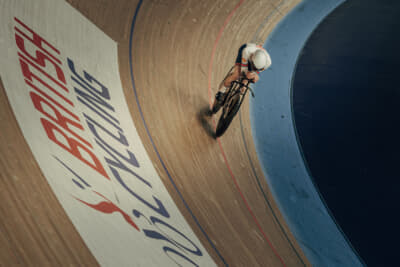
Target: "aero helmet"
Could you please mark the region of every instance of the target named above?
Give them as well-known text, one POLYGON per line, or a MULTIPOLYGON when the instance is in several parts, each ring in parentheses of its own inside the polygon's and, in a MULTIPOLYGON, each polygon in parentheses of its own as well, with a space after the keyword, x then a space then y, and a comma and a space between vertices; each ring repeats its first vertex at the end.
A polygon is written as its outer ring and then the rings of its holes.
POLYGON ((259 50, 256 50, 252 58, 252 60, 254 67, 258 70, 260 70, 268 68, 271 64, 271 60, 269 54, 265 51, 261 49, 257 49, 259 50))

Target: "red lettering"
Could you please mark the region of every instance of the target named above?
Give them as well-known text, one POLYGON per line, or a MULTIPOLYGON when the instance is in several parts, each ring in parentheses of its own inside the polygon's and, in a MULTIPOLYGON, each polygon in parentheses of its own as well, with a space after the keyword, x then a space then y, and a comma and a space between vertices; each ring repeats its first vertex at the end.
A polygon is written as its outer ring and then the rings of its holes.
POLYGON ((28 57, 42 67, 46 67, 46 60, 51 63, 54 67, 56 71, 59 82, 60 80, 64 84, 66 84, 65 76, 60 66, 62 63, 57 57, 52 54, 55 52, 59 55, 60 53, 57 49, 43 38, 21 21, 14 17, 15 21, 27 31, 31 36, 29 36, 16 26, 14 28, 16 31, 15 36, 17 45, 22 52, 28 57), (31 41, 30 42, 37 47, 36 54, 36 58, 27 52, 25 45, 25 40, 31 41), (44 44, 54 52, 50 53, 48 49, 45 49, 44 44))
MULTIPOLYGON (((37 66, 31 61, 25 57, 25 56, 18 52, 19 57, 23 59, 24 59, 24 61, 28 63, 43 74, 44 75, 59 86, 60 87, 67 92, 69 92, 69 90, 62 84, 58 81, 56 80, 40 68, 37 66)), ((26 78, 25 74, 24 72, 24 75, 26 78)), ((29 73, 31 73, 30 70, 29 73)), ((21 62, 21 59, 20 60, 21 62)))
POLYGON ((35 108, 40 112, 57 124, 66 130, 77 138, 91 148, 93 148, 91 144, 85 140, 71 129, 70 130, 69 125, 72 125, 81 130, 84 130, 83 126, 76 122, 64 116, 48 101, 39 95, 32 91, 30 94, 33 103, 35 108), (54 112, 55 116, 55 117, 50 114, 43 108, 43 104, 44 104, 48 107, 54 112))
POLYGON ((49 139, 64 149, 89 166, 109 180, 110 180, 101 163, 97 157, 87 148, 74 139, 69 137, 59 128, 51 122, 44 118, 40 118, 41 122, 46 132, 49 139), (93 163, 84 158, 79 150, 79 148, 85 151, 92 159, 93 163), (68 146, 63 143, 56 138, 55 132, 57 132, 63 136, 65 141, 68 143, 68 146))
POLYGON ((61 93, 57 91, 47 83, 45 82, 31 71, 27 62, 20 58, 20 63, 22 71, 23 74, 27 82, 28 80, 32 83, 29 84, 32 85, 34 80, 33 79, 40 82, 40 84, 45 86, 48 89, 61 98, 70 105, 73 106, 74 106, 73 102, 68 99, 61 94, 61 93))
POLYGON ((31 82, 29 80, 25 79, 25 82, 34 89, 49 100, 50 101, 65 112, 67 113, 76 120, 79 121, 80 121, 79 117, 74 114, 66 108, 56 101, 50 96, 31 82))
POLYGON ((66 86, 66 79, 61 67, 61 62, 57 57, 60 53, 56 48, 18 19, 14 18, 18 24, 15 28, 15 37, 16 43, 20 51, 18 54, 23 75, 27 84, 36 91, 29 92, 35 109, 47 117, 40 120, 49 139, 84 163, 92 168, 110 181, 110 179, 100 161, 90 149, 93 148, 91 144, 76 133, 76 129, 70 129, 71 125, 80 130, 84 130, 83 126, 79 123, 80 119, 63 105, 54 98, 56 95, 71 106, 74 106, 73 102, 61 94, 60 91, 53 88, 54 84, 58 86, 65 91, 70 92, 66 86), (45 70, 53 67, 57 77, 53 77, 45 70), (49 78, 45 81, 38 76, 49 78), (52 95, 47 94, 47 90, 52 91, 52 95), (54 83, 50 87, 49 80, 54 83), (70 117, 65 117, 67 113, 70 117), (68 133, 73 136, 67 136, 68 133))
POLYGON ((22 52, 33 61, 40 66, 44 68, 46 67, 46 60, 50 62, 54 67, 56 71, 59 82, 60 81, 65 84, 66 84, 66 80, 63 72, 59 65, 53 60, 47 56, 42 52, 40 50, 36 50, 36 58, 29 54, 26 49, 24 40, 21 36, 16 33, 15 36, 17 45, 22 52))
POLYGON ((29 32, 32 34, 32 38, 28 36, 19 29, 16 26, 15 29, 16 31, 27 39, 29 40, 48 55, 54 59, 57 63, 61 64, 61 61, 54 56, 47 50, 43 47, 43 44, 45 44, 55 52, 60 55, 60 53, 57 49, 44 39, 40 36, 37 34, 25 24, 18 19, 19 18, 14 17, 15 21, 18 23, 29 32))

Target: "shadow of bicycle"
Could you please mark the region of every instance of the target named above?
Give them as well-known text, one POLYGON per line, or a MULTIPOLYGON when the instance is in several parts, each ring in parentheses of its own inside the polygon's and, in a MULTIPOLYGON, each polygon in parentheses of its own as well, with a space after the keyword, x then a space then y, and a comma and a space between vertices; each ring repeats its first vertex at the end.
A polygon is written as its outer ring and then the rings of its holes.
POLYGON ((208 105, 201 109, 200 109, 197 115, 197 117, 201 125, 209 136, 215 139, 216 139, 215 131, 214 130, 214 126, 212 120, 212 114, 210 110, 208 105))

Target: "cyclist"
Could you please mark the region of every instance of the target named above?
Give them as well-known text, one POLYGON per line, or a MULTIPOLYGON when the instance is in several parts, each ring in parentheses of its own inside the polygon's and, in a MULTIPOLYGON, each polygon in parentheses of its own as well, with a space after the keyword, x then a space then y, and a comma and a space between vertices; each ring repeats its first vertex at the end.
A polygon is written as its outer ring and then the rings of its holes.
POLYGON ((232 71, 230 73, 225 79, 223 83, 223 90, 218 91, 215 97, 217 102, 222 103, 225 96, 226 87, 230 87, 231 83, 234 81, 244 77, 253 83, 257 82, 260 79, 258 74, 271 66, 271 60, 270 56, 266 50, 260 46, 253 43, 249 43, 242 45, 239 49, 235 64, 232 71))

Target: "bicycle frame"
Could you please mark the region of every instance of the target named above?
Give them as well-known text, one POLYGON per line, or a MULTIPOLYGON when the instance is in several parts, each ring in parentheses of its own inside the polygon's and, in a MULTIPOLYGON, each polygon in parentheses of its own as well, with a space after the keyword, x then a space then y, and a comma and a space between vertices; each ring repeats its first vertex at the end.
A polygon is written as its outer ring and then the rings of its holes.
POLYGON ((249 83, 246 84, 242 81, 249 81, 249 80, 245 78, 238 81, 233 81, 228 91, 228 93, 223 102, 222 105, 225 109, 225 105, 228 99, 232 98, 234 95, 238 94, 238 93, 242 95, 240 103, 240 107, 244 99, 246 94, 249 89, 251 93, 254 98, 254 94, 253 92, 249 86, 249 83), (241 92, 241 88, 245 88, 245 89, 244 93, 241 92))

